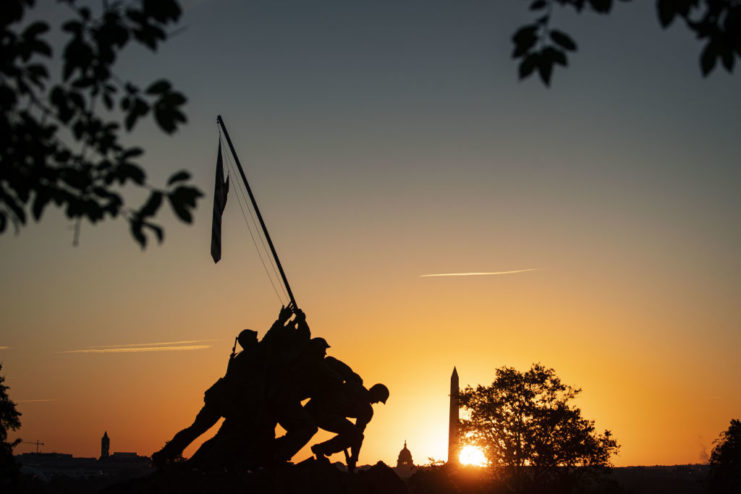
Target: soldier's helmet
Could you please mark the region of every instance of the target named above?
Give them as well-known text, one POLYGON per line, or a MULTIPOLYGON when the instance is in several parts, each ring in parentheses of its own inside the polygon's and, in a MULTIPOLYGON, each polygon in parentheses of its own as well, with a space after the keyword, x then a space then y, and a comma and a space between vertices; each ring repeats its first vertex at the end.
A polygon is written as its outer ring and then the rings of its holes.
POLYGON ((317 338, 312 338, 310 341, 310 345, 314 348, 325 350, 330 347, 330 346, 325 339, 320 337, 315 337, 317 338))
POLYGON ((253 330, 249 329, 245 329, 238 334, 237 340, 242 348, 245 349, 248 347, 257 343, 257 332, 253 330))
POLYGON ((374 402, 381 402, 385 404, 389 396, 389 392, 388 388, 384 385, 379 383, 372 386, 369 390, 371 397, 374 402))

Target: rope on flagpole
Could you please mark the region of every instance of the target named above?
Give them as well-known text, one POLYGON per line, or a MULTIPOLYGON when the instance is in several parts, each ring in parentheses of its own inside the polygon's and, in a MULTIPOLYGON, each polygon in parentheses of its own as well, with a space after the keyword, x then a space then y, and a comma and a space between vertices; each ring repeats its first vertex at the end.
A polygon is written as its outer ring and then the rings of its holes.
MULTIPOLYGON (((243 188, 237 187, 239 191, 239 196, 245 205, 242 210, 243 216, 248 220, 252 221, 247 225, 254 244, 257 250, 266 273, 272 284, 275 292, 274 281, 280 280, 280 278, 275 261, 266 263, 265 258, 272 259, 268 249, 267 241, 262 231, 258 226, 258 221, 254 211, 247 199, 246 194, 243 188), (276 278, 272 278, 266 266, 269 264, 272 269, 272 273, 276 278), (249 218, 246 218, 244 212, 245 208, 249 213, 249 218), (260 239, 258 247, 254 234, 260 239), (262 253, 259 251, 262 246, 262 253)), ((277 296, 283 305, 283 300, 280 296, 283 295, 290 301, 290 297, 282 283, 278 283, 281 294, 277 296)), ((236 171, 236 164, 233 160, 233 156, 228 156, 228 163, 232 166, 232 170, 236 171)), ((242 207, 241 201, 239 206, 242 207)))
MULTIPOLYGON (((260 245, 266 257, 273 260, 268 263, 272 269, 272 272, 275 277, 274 280, 280 280, 280 275, 275 261, 270 254, 267 240, 263 231, 258 226, 258 220, 254 208, 250 206, 246 196, 247 192, 244 189, 244 184, 240 189, 241 197, 244 201, 246 209, 249 213, 251 224, 256 232, 257 237, 260 239, 260 245)), ((279 283, 281 293, 290 301, 290 297, 282 283, 279 283)), ((232 166, 232 170, 238 170, 232 156, 229 156, 229 162, 232 166)), ((266 274, 270 277, 269 273, 266 274)), ((261 261, 263 259, 261 255, 261 261)))
MULTIPOLYGON (((256 222, 244 196, 244 193, 239 186, 231 188, 236 191, 237 201, 241 211, 243 219, 264 270, 273 290, 281 304, 285 305, 282 295, 286 295, 285 293, 281 294, 277 288, 263 255, 263 249, 267 253, 264 241, 260 236, 262 250, 253 232, 253 227, 256 227, 256 222), (245 211, 245 207, 249 211, 253 224, 251 227, 250 223, 250 219, 245 211)), ((230 173, 236 172, 236 168, 229 154, 225 153, 225 161, 230 169, 230 173)), ((221 140, 221 132, 219 129, 219 137, 221 140)), ((273 266, 273 272, 275 272, 275 266, 273 266)))
POLYGON ((280 274, 285 289, 289 297, 291 305, 297 308, 297 304, 286 275, 278 256, 274 245, 268 232, 267 227, 261 214, 255 198, 249 185, 247 179, 222 118, 217 115, 217 123, 220 125, 238 170, 250 199, 252 205, 256 216, 259 221, 261 227, 266 241, 269 247, 276 265, 280 274))

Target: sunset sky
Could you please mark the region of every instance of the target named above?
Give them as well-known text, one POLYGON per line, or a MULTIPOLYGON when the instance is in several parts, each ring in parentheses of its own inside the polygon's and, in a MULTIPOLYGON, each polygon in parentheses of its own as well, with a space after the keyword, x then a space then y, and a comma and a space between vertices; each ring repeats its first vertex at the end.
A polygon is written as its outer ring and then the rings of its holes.
MULTIPOLYGON (((111 437, 111 449, 149 455, 196 416, 207 388, 224 372, 234 336, 244 327, 264 332, 276 317, 282 301, 272 289, 232 193, 224 213, 223 260, 215 265, 210 256, 211 206, 218 135, 215 116, 222 114, 252 185, 300 307, 305 311, 314 334, 330 341, 329 353, 347 363, 370 385, 381 381, 391 389, 387 405, 376 405, 359 463, 394 462, 405 440, 417 463, 447 458, 448 380, 455 365, 462 385, 490 384, 498 366, 526 369, 536 361, 554 369, 565 382, 583 389, 577 403, 599 429, 610 429, 623 448, 613 462, 620 466, 704 462, 716 436, 741 414, 741 220, 741 157, 739 76, 718 71, 703 79, 697 62, 701 47, 685 28, 659 29, 654 2, 619 3, 609 17, 558 12, 555 18, 580 44, 567 70, 557 70, 550 90, 534 79, 518 83, 510 36, 531 17, 525 1, 509 0, 195 0, 184 2, 183 30, 154 54, 134 48, 121 61, 118 72, 143 83, 164 76, 188 96, 188 125, 170 137, 146 122, 129 139, 147 149, 142 161, 153 183, 162 184, 175 170, 188 169, 204 193, 193 226, 183 225, 164 207, 165 243, 140 250, 122 220, 83 226, 79 246, 72 247, 72 224, 58 211, 48 210, 41 223, 0 237, 0 359, 11 395, 23 414, 20 438, 46 443, 42 450, 96 457, 104 430, 111 437)), ((53 20, 65 11, 53 2, 42 2, 38 15, 53 20)))

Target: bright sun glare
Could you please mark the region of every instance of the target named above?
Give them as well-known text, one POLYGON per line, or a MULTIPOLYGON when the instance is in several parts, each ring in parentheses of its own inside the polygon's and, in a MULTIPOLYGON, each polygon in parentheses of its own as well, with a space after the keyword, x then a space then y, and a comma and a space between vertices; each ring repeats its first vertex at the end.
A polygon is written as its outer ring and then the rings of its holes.
POLYGON ((462 465, 481 466, 487 466, 487 460, 482 450, 477 447, 469 445, 465 445, 462 449, 459 455, 459 460, 462 465))

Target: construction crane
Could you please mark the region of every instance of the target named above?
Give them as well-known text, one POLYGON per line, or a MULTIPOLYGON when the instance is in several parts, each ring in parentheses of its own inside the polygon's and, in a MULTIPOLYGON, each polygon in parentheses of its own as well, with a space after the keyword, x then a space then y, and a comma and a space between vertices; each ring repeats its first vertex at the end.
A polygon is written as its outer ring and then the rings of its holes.
POLYGON ((34 442, 32 442, 24 441, 23 444, 31 444, 36 445, 36 453, 39 453, 40 451, 40 446, 44 445, 46 444, 38 440, 34 442))

